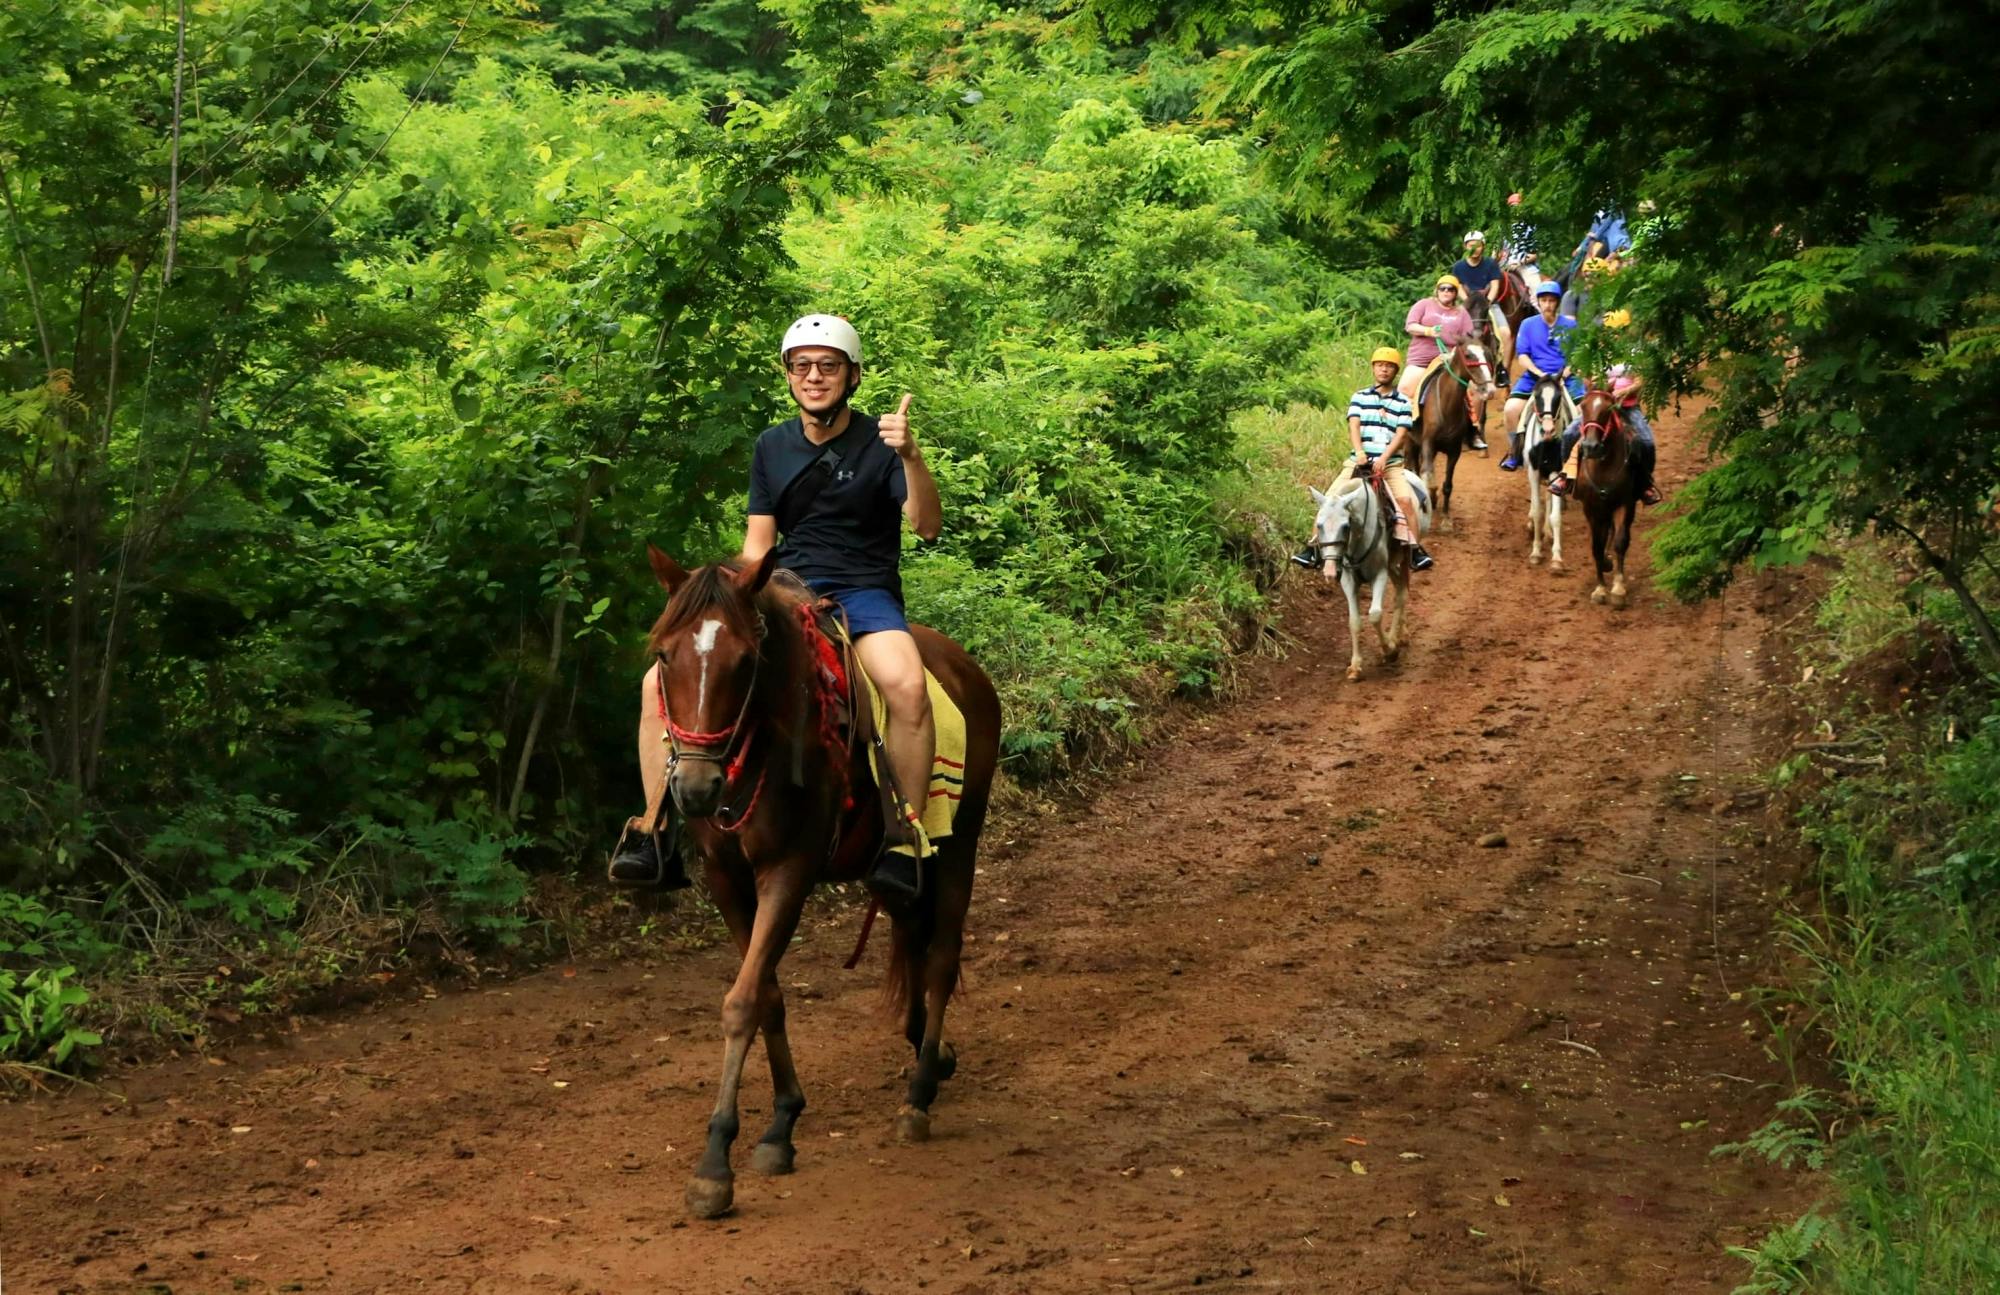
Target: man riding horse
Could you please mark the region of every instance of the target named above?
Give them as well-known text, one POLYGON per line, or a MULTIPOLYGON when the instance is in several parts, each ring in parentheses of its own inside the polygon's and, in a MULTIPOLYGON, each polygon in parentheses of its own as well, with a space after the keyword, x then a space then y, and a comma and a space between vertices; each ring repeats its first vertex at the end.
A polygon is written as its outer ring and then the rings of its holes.
MULTIPOLYGON (((1359 478, 1367 489, 1379 482, 1386 488, 1395 506, 1394 541, 1409 545, 1412 569, 1423 571, 1435 566, 1433 557, 1419 544, 1416 526, 1417 506, 1400 471, 1413 422, 1412 403, 1395 385, 1403 357, 1394 347, 1379 347, 1370 358, 1374 382, 1355 391, 1346 412, 1352 452, 1326 493, 1332 497, 1341 495, 1359 478)), ((1317 544, 1309 544, 1291 559, 1310 570, 1322 563, 1317 544)))
POLYGON ((1512 387, 1504 412, 1504 425, 1509 431, 1510 449, 1498 467, 1505 471, 1517 471, 1522 465, 1522 435, 1517 429, 1524 407, 1539 378, 1553 375, 1563 380, 1572 400, 1580 400, 1584 394, 1584 383, 1573 374, 1566 357, 1565 335, 1578 324, 1576 320, 1557 313, 1562 290, 1554 281, 1545 281, 1535 290, 1537 314, 1524 321, 1518 337, 1523 372, 1512 387))
POLYGON ((1487 256, 1486 236, 1483 231, 1473 230, 1466 234, 1463 243, 1464 255, 1453 265, 1451 273, 1462 283, 1468 302, 1474 294, 1479 294, 1488 302, 1489 316, 1497 338, 1498 354, 1495 358, 1495 366, 1503 366, 1512 354, 1513 333, 1510 322, 1499 301, 1499 289, 1505 285, 1505 267, 1496 259, 1487 256))
MULTIPOLYGON (((794 321, 783 337, 779 354, 799 415, 763 430, 753 450, 743 562, 753 567, 776 545, 778 563, 844 612, 862 668, 885 702, 888 720, 883 737, 893 779, 906 796, 921 797, 932 776, 935 735, 922 658, 905 616, 899 568, 902 520, 927 541, 939 536, 942 519, 938 490, 909 426, 907 395, 896 412, 874 417, 850 407, 863 375, 861 338, 850 323, 833 315, 811 314, 794 321)), ((654 666, 642 685, 640 757, 648 811, 628 824, 625 845, 610 862, 609 876, 620 884, 677 889, 689 883, 677 846, 655 703, 659 687, 654 666)), ((883 851, 866 878, 871 891, 892 907, 915 898, 919 888, 916 859, 889 847, 909 845, 909 825, 890 815, 883 851)))

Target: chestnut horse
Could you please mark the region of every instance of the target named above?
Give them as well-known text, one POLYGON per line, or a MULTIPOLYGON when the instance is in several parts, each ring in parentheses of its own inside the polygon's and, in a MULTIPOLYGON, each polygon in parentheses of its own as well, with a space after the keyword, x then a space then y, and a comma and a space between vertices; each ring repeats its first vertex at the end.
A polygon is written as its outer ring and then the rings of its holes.
MULTIPOLYGON (((847 732, 840 715, 864 681, 841 687, 842 662, 819 630, 806 591, 771 579, 776 551, 754 564, 720 563, 689 572, 649 545, 655 575, 671 597, 651 633, 643 744, 657 736, 668 748, 667 782, 712 896, 742 956, 739 971, 723 1002, 724 1063, 703 1155, 685 1195, 695 1217, 717 1218, 733 1205, 732 1145, 739 1131, 738 1092, 748 1050, 761 1029, 774 1085, 773 1119, 750 1161, 760 1174, 788 1174, 794 1164, 793 1128, 805 1105, 786 1031, 786 1006, 776 971, 815 883, 859 879, 881 849, 883 812, 865 749, 866 699, 851 706, 863 719, 847 732)), ((977 848, 998 758, 1001 709, 992 683, 960 646, 925 626, 911 627, 924 660, 965 716, 968 746, 955 828, 925 861, 921 896, 907 912, 895 912, 887 994, 904 1012, 905 1035, 917 1055, 895 1128, 904 1142, 928 1139, 931 1101, 956 1068, 956 1053, 941 1040, 946 1004, 956 986, 977 848)))
POLYGON ((1624 608, 1627 597, 1624 564, 1640 494, 1640 474, 1634 470, 1634 442, 1613 398, 1607 391, 1591 390, 1580 401, 1581 437, 1578 446, 1578 468, 1574 492, 1588 519, 1597 582, 1591 594, 1592 602, 1624 608), (1612 581, 1607 594, 1605 572, 1612 572, 1612 581))
POLYGON ((1429 392, 1419 391, 1421 399, 1414 436, 1419 445, 1418 474, 1428 488, 1436 513, 1436 529, 1440 534, 1451 530, 1450 505, 1455 467, 1472 430, 1471 401, 1475 398, 1490 401, 1495 393, 1493 371, 1484 346, 1468 338, 1446 352, 1443 370, 1427 379, 1429 392), (1445 462, 1441 487, 1437 477, 1437 461, 1441 455, 1445 462))

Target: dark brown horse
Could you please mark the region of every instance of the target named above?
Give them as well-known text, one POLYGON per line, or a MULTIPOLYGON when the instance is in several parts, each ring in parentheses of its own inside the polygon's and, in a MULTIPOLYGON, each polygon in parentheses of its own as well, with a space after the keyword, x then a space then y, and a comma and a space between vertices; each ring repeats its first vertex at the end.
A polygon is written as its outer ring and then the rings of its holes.
MULTIPOLYGON (((659 712, 640 740, 665 740, 670 756, 666 778, 713 897, 741 953, 740 969, 723 1003, 724 1065, 705 1149, 685 1196, 691 1214, 717 1218, 733 1205, 732 1145, 739 1131, 738 1092, 747 1052, 761 1029, 774 1085, 774 1115, 750 1162, 763 1175, 789 1173, 794 1164, 793 1128, 805 1105, 786 1033, 786 1008, 776 971, 815 883, 859 879, 881 849, 883 812, 865 752, 865 722, 848 731, 840 718, 849 697, 842 660, 819 630, 804 590, 771 579, 774 553, 753 564, 716 564, 689 572, 649 545, 654 572, 671 596, 648 641, 656 666, 646 680, 659 712)), ((1001 711, 992 683, 960 646, 926 627, 914 626, 921 656, 966 717, 968 746, 955 828, 924 864, 922 893, 909 912, 894 912, 888 993, 904 1012, 905 1035, 917 1054, 896 1129, 904 1141, 925 1141, 938 1085, 956 1070, 956 1053, 941 1038, 946 1005, 956 985, 977 849, 998 756, 1001 711)), ((867 702, 852 706, 866 721, 867 702)))
MULTIPOLYGON (((1493 294, 1493 301, 1507 321, 1510 332, 1518 346, 1521 324, 1537 312, 1524 277, 1517 268, 1507 267, 1493 294)), ((1512 356, 1508 356, 1501 368, 1511 372, 1512 356)))
POLYGON ((1613 398, 1607 391, 1588 391, 1579 406, 1581 438, 1578 445, 1578 470, 1574 493, 1588 519, 1597 582, 1591 594, 1592 601, 1623 608, 1627 598, 1624 563, 1641 489, 1642 474, 1635 470, 1633 438, 1613 398), (1612 582, 1607 593, 1605 572, 1612 572, 1612 582))
POLYGON ((1466 339, 1445 354, 1442 370, 1427 378, 1428 390, 1421 390, 1415 430, 1419 447, 1418 474, 1427 486, 1437 514, 1436 529, 1440 534, 1451 530, 1450 503, 1456 464, 1472 432, 1472 401, 1491 399, 1496 389, 1488 351, 1478 342, 1466 339), (1440 485, 1436 466, 1441 455, 1444 461, 1443 479, 1440 485))

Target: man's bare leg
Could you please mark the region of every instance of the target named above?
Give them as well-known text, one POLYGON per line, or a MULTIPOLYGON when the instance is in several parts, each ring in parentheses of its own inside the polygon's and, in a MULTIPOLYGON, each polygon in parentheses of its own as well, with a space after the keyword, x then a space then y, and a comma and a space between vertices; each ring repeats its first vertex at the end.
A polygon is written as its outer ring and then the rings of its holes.
POLYGON ((661 811, 667 792, 668 747, 664 740, 665 725, 658 712, 658 664, 653 665, 642 682, 637 744, 645 809, 641 815, 629 820, 609 869, 610 879, 621 884, 679 889, 689 884, 676 848, 675 828, 670 819, 662 820, 661 811), (657 841, 651 834, 656 825, 660 828, 657 841))
MULTIPOLYGON (((882 694, 889 717, 883 737, 891 770, 901 796, 920 817, 927 800, 935 752, 935 726, 925 682, 922 659, 914 638, 904 630, 885 630, 859 636, 855 642, 856 651, 872 685, 882 694)), ((907 830, 894 832, 891 841, 909 841, 907 830)), ((882 895, 895 888, 893 877, 890 886, 877 888, 882 895)))

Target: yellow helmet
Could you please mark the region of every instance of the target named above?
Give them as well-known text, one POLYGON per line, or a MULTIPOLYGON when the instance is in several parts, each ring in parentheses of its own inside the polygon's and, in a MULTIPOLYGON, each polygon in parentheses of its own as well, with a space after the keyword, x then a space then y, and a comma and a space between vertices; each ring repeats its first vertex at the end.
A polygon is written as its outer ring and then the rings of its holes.
POLYGON ((1464 295, 1464 286, 1453 274, 1445 273, 1435 281, 1433 288, 1448 285, 1452 287, 1462 296, 1464 295))
POLYGON ((1394 364, 1400 367, 1403 363, 1403 357, 1400 351, 1393 347, 1387 346, 1377 347, 1371 356, 1370 364, 1385 362, 1394 364))

